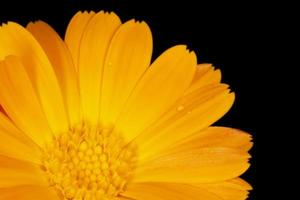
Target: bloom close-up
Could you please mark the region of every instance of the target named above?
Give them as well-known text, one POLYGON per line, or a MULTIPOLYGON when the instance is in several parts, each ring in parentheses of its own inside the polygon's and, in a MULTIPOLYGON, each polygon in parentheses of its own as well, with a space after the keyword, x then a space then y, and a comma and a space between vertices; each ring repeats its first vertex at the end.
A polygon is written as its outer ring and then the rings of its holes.
POLYGON ((249 151, 252 146, 251 135, 238 129, 212 125, 228 112, 234 102, 235 96, 227 84, 221 83, 221 72, 210 64, 198 64, 196 54, 184 45, 179 45, 169 48, 152 61, 152 35, 147 23, 131 20, 122 23, 116 13, 100 11, 96 13, 92 12, 79 12, 71 19, 63 39, 46 23, 41 21, 31 22, 25 27, 13 22, 7 22, 0 27, 0 199, 33 200, 37 199, 50 200, 185 200, 245 200, 252 186, 239 177, 249 168, 249 151))

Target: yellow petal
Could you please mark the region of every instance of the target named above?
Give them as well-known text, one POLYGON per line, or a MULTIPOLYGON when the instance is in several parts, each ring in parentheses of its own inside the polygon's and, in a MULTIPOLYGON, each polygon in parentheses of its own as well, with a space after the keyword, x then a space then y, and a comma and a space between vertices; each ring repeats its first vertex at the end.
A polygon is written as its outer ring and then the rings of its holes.
POLYGON ((42 146, 48 141, 52 140, 52 134, 50 130, 46 119, 36 95, 33 87, 22 64, 16 57, 12 56, 8 56, 5 60, 0 62, 0 104, 2 105, 9 116, 19 128, 25 132, 33 141, 42 146))
POLYGON ((3 107, 0 105, 0 113, 4 114, 2 115, 7 115, 3 107))
POLYGON ((196 184, 195 186, 199 187, 214 194, 215 194, 225 200, 243 200, 247 199, 249 192, 247 192, 253 188, 248 184, 248 183, 243 180, 239 178, 235 178, 237 179, 233 179, 222 182, 211 183, 207 184, 196 184))
POLYGON ((211 65, 213 64, 206 63, 202 63, 204 64, 198 64, 196 70, 192 84, 193 83, 197 81, 203 77, 203 75, 204 75, 209 71, 215 68, 211 65))
POLYGON ((65 38, 65 42, 67 46, 71 53, 76 71, 78 71, 79 51, 81 39, 87 25, 90 20, 95 14, 92 10, 92 12, 83 12, 79 11, 71 19, 66 31, 65 38))
POLYGON ((139 182, 153 181, 162 182, 200 183, 208 183, 227 180, 237 177, 246 171, 249 166, 248 160, 250 156, 247 152, 232 148, 220 147, 208 147, 204 148, 183 150, 183 151, 174 149, 171 153, 166 153, 154 159, 139 164, 136 170, 134 181, 139 182))
POLYGON ((0 155, 0 188, 17 186, 20 185, 36 185, 47 186, 48 182, 45 175, 41 170, 39 166, 32 163, 27 162, 3 156, 0 155))
POLYGON ((132 200, 132 199, 125 197, 119 196, 113 199, 114 200, 132 200))
POLYGON ((201 188, 189 185, 177 183, 161 183, 157 182, 149 183, 151 182, 145 183, 134 183, 130 184, 126 190, 123 195, 130 198, 138 200, 223 200, 223 199, 201 188))
POLYGON ((94 124, 98 123, 100 107, 100 95, 102 79, 103 68, 105 56, 107 52, 110 42, 115 32, 121 23, 118 17, 113 13, 105 13, 101 11, 94 16, 88 23, 83 34, 82 39, 80 44, 79 61, 78 63, 79 67, 79 83, 83 112, 83 116, 86 122, 94 124))
POLYGON ((221 71, 219 70, 215 70, 213 66, 210 64, 199 64, 197 67, 197 69, 193 80, 191 84, 186 93, 190 93, 193 92, 198 89, 207 85, 220 83, 221 79, 221 71))
POLYGON ((0 60, 4 59, 7 55, 14 55, 20 58, 21 62, 22 62, 30 80, 32 83, 33 87, 36 92, 40 102, 50 126, 54 133, 58 133, 64 131, 68 129, 68 120, 64 105, 62 96, 58 82, 52 67, 46 55, 38 43, 35 39, 26 29, 19 25, 10 21, 7 25, 3 25, 0 29, 0 60))
POLYGON ((10 199, 17 200, 36 200, 40 199, 47 200, 61 200, 58 195, 56 191, 53 188, 49 187, 42 186, 22 185, 24 186, 18 186, 6 188, 0 188, 0 200, 6 200, 10 199))
POLYGON ((135 137, 144 129, 161 116, 184 92, 191 82, 196 68, 196 57, 194 53, 187 50, 185 46, 182 45, 176 46, 164 52, 149 68, 139 82, 128 100, 128 102, 121 114, 119 120, 116 124, 117 129, 123 132, 127 140, 129 141, 135 137))
POLYGON ((176 149, 177 152, 179 149, 183 151, 187 149, 194 149, 206 147, 223 147, 236 148, 245 151, 249 151, 253 144, 251 141, 252 139, 251 135, 240 130, 231 128, 223 127, 208 127, 208 128, 202 131, 195 133, 172 147, 172 149, 176 149))
POLYGON ((78 82, 77 78, 77 74, 74 67, 71 55, 65 44, 61 39, 57 33, 47 24, 41 21, 36 22, 28 24, 27 28, 33 35, 47 54, 48 58, 52 65, 57 77, 59 83, 61 88, 64 101, 70 122, 73 125, 80 121, 80 102, 78 82))
POLYGON ((135 141, 139 146, 140 160, 147 160, 150 156, 156 155, 160 152, 190 135, 209 126, 225 114, 230 108, 234 100, 234 94, 228 91, 228 86, 223 84, 215 84, 203 87, 191 93, 189 93, 184 96, 174 105, 155 123, 137 137, 135 141))
POLYGON ((11 121, 7 117, 7 116, 0 112, 0 155, 2 155, 6 156, 36 163, 40 163, 40 159, 41 153, 40 149, 37 147, 35 143, 30 140, 27 136, 14 126, 11 121))
POLYGON ((101 107, 101 122, 105 124, 112 123, 116 118, 128 97, 131 92, 142 75, 146 70, 149 67, 152 53, 152 39, 151 32, 148 26, 145 22, 138 23, 133 20, 130 20, 121 26, 116 33, 113 38, 107 54, 104 66, 104 71, 102 88, 101 107))

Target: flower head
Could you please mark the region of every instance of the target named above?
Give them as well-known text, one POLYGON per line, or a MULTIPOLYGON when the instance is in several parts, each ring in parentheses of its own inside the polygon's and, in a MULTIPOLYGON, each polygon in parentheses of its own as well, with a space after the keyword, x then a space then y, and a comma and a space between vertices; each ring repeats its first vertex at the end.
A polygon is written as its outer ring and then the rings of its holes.
POLYGON ((249 150, 252 145, 250 135, 239 130, 231 128, 210 126, 229 110, 234 101, 234 93, 230 92, 228 85, 221 83, 221 73, 209 64, 197 64, 196 55, 182 44, 167 50, 151 64, 152 46, 152 38, 150 30, 146 23, 132 20, 122 23, 116 13, 96 12, 79 12, 72 18, 63 41, 49 25, 41 21, 30 23, 25 28, 16 23, 10 22, 0 27, 0 199, 11 199, 92 200, 125 199, 149 200, 160 199, 166 200, 183 199, 229 200, 238 199, 245 199, 251 187, 238 176, 248 169, 249 150))

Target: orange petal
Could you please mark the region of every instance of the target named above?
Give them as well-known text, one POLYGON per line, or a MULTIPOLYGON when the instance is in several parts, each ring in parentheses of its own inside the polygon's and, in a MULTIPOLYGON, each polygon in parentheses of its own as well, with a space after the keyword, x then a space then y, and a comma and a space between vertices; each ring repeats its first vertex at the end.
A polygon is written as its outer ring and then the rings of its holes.
POLYGON ((222 182, 211 183, 207 184, 196 184, 195 186, 199 187, 214 194, 215 194, 225 200, 243 200, 247 199, 249 192, 247 192, 253 188, 248 184, 248 183, 243 180, 239 178, 235 178, 237 179, 233 179, 222 182))
POLYGON ((228 86, 223 84, 216 84, 203 87, 191 93, 186 94, 173 105, 166 113, 147 129, 142 132, 136 139, 135 141, 139 146, 140 159, 145 160, 149 157, 157 154, 167 148, 198 131, 206 128, 223 116, 230 108, 234 100, 234 94, 228 91, 228 86))
POLYGON ((70 122, 72 125, 77 124, 80 120, 80 102, 78 82, 77 78, 77 74, 74 67, 71 55, 65 44, 56 32, 47 24, 41 21, 37 21, 39 22, 29 23, 26 28, 30 31, 40 44, 46 53, 48 58, 52 65, 55 72, 62 91, 62 93, 70 122))
POLYGON ((134 181, 139 182, 153 181, 162 182, 200 183, 208 183, 227 180, 237 177, 246 171, 249 166, 248 160, 250 156, 247 152, 232 148, 220 147, 207 147, 203 148, 182 150, 184 151, 174 149, 174 151, 163 154, 156 158, 139 164, 136 170, 134 181))
POLYGON ((34 185, 47 186, 48 182, 45 175, 39 166, 32 163, 27 162, 3 156, 0 155, 0 188, 13 187, 13 186, 26 185, 34 185))
POLYGON ((2 113, 2 114, 7 116, 7 114, 2 106, 0 104, 0 113, 2 113))
POLYGON ((0 188, 0 200, 6 200, 10 199, 19 200, 36 200, 40 199, 47 200, 61 200, 57 193, 53 188, 49 187, 42 186, 22 185, 24 186, 20 186, 5 188, 0 188))
POLYGON ((80 47, 78 67, 79 75, 79 83, 80 91, 83 113, 84 120, 89 123, 96 124, 98 123, 100 108, 100 95, 104 62, 107 51, 112 38, 115 32, 121 23, 117 15, 113 13, 105 13, 101 11, 91 18, 86 26, 85 30, 82 36, 80 47))
POLYGON ((148 26, 145 22, 138 23, 133 20, 130 20, 122 25, 117 31, 113 38, 108 51, 105 62, 102 87, 101 108, 101 122, 105 124, 113 123, 131 92, 142 75, 146 70, 149 67, 152 53, 152 37, 151 32, 148 26))
POLYGON ((193 80, 191 84, 186 93, 190 93, 193 92, 198 89, 207 85, 215 84, 220 83, 221 79, 221 71, 219 70, 215 70, 213 66, 210 64, 199 64, 197 67, 197 69, 193 80))
POLYGON ((193 199, 206 200, 223 200, 223 199, 201 188, 189 185, 177 183, 171 183, 147 182, 142 183, 134 183, 130 184, 126 190, 122 195, 133 199, 140 200, 189 200, 193 199))
POLYGON ((85 31, 86 27, 88 23, 95 14, 92 10, 92 12, 83 12, 79 11, 71 19, 66 31, 65 38, 65 42, 72 56, 74 64, 76 71, 78 71, 78 65, 80 44, 82 39, 82 36, 85 31))
POLYGON ((7 25, 3 25, 0 29, 0 60, 4 59, 6 56, 11 55, 17 56, 22 62, 39 100, 43 109, 50 126, 54 133, 58 133, 67 130, 69 125, 60 88, 56 76, 50 63, 45 53, 39 44, 31 34, 23 27, 10 21, 7 25))
POLYGON ((196 56, 193 52, 189 52, 183 44, 169 49, 162 54, 149 68, 139 82, 127 102, 116 124, 117 129, 124 133, 125 138, 129 141, 136 137, 139 133, 162 115, 178 98, 182 96, 184 92, 191 82, 196 68, 196 56))
POLYGON ((134 199, 122 196, 119 196, 114 199, 115 200, 132 200, 134 199))
POLYGON ((208 147, 223 147, 236 148, 246 152, 247 151, 249 151, 253 144, 251 141, 252 139, 251 135, 247 133, 237 129, 225 127, 208 127, 208 128, 202 131, 196 133, 185 139, 174 146, 171 148, 177 151, 179 150, 179 149, 183 151, 187 149, 194 149, 208 147))
POLYGON ((18 159, 32 162, 36 163, 40 163, 41 150, 40 152, 40 150, 35 143, 30 140, 27 136, 14 126, 11 121, 7 117, 7 116, 2 113, 0 113, 0 155, 2 155, 18 159))
POLYGON ((52 134, 50 130, 46 119, 33 87, 25 70, 20 60, 13 56, 8 56, 4 61, 0 62, 0 103, 4 108, 7 113, 14 123, 23 131, 35 142, 42 147, 48 140, 49 142, 52 138, 52 134))

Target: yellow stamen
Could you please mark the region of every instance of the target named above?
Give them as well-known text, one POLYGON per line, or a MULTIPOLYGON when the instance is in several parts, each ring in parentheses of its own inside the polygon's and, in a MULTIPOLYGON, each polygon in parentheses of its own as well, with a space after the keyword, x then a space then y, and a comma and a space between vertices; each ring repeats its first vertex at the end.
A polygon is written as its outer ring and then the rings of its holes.
POLYGON ((130 179, 135 166, 136 151, 133 145, 127 145, 120 134, 116 133, 110 129, 105 129, 98 127, 89 127, 85 125, 81 125, 75 127, 53 139, 52 143, 47 146, 43 159, 44 169, 48 176, 51 185, 61 192, 65 199, 110 199, 116 196, 123 191, 126 184, 130 179))

